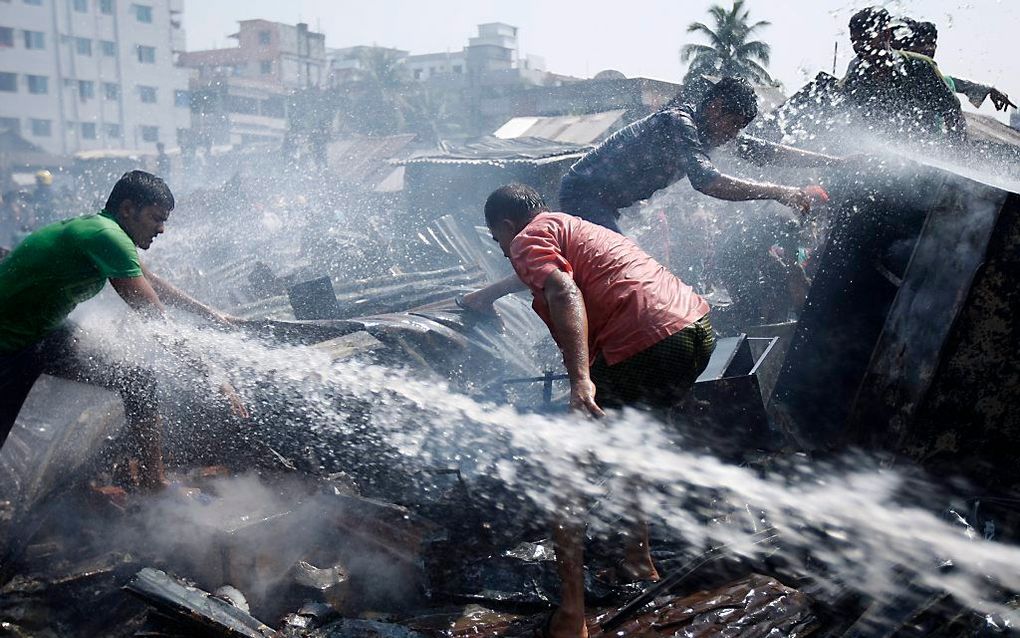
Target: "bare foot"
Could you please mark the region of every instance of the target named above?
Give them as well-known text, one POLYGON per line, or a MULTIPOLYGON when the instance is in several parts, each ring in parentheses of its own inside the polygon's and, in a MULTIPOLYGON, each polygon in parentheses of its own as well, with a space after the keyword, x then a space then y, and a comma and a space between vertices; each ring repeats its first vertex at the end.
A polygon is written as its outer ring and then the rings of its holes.
POLYGON ((656 569, 646 546, 642 544, 639 544, 627 549, 625 559, 619 563, 619 574, 633 581, 649 581, 656 582, 661 578, 656 569))
POLYGON ((561 608, 555 611, 551 617, 546 627, 545 638, 588 638, 588 632, 584 615, 568 614, 561 608))

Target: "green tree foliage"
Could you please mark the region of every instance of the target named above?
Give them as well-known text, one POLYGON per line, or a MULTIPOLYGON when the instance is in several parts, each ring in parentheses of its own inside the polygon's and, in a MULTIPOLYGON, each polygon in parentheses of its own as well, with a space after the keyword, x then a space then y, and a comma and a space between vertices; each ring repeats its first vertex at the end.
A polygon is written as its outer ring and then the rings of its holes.
POLYGON ((736 0, 728 10, 718 5, 712 6, 709 10, 713 26, 698 21, 688 25, 686 32, 706 37, 707 43, 686 43, 681 50, 681 62, 690 63, 685 81, 704 75, 743 77, 754 84, 774 84, 773 80, 766 69, 770 61, 771 48, 767 43, 751 38, 759 30, 770 25, 769 21, 759 21, 751 23, 748 10, 744 8, 744 0, 736 0))

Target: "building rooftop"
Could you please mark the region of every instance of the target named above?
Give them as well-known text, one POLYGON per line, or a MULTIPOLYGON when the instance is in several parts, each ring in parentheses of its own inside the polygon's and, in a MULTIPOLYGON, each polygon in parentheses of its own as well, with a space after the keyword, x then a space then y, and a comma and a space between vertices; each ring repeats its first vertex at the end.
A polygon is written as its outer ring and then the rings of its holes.
POLYGON ((968 136, 972 139, 1001 143, 1020 148, 1020 131, 1010 127, 992 116, 977 113, 965 112, 964 116, 966 120, 968 136))
POLYGON ((502 139, 531 138, 540 138, 557 142, 585 145, 596 144, 619 126, 626 112, 623 108, 599 113, 576 115, 542 117, 538 116, 513 117, 493 133, 494 137, 502 139))

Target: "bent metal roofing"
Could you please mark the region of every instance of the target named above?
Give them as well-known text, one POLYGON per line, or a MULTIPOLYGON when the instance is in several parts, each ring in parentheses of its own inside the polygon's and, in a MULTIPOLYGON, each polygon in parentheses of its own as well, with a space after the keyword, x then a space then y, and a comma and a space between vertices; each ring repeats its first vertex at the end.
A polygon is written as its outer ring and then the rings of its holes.
POLYGON ((470 143, 450 148, 443 153, 416 157, 403 163, 410 164, 437 163, 508 163, 515 162, 544 163, 582 155, 590 146, 530 137, 503 139, 492 136, 487 136, 470 143))

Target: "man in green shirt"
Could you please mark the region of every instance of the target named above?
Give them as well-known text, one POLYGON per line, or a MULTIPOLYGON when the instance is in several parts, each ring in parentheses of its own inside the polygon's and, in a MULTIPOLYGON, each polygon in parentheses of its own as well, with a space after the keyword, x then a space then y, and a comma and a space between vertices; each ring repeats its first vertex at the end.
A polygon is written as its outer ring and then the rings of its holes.
MULTIPOLYGON (((146 316, 161 317, 166 303, 227 326, 233 319, 202 304, 147 270, 140 262, 136 248, 147 249, 164 228, 175 200, 163 180, 141 170, 126 173, 115 185, 102 212, 49 224, 26 237, 0 264, 0 447, 4 443, 28 394, 41 373, 96 385, 121 393, 130 429, 137 438, 140 455, 139 482, 148 489, 159 486, 163 479, 160 419, 155 406, 155 378, 151 371, 120 364, 82 342, 75 325, 66 318, 76 306, 101 292, 107 280, 130 307, 146 316)), ((221 386, 235 414, 246 417, 246 409, 228 383, 221 386)))
MULTIPOLYGON (((934 59, 937 50, 938 30, 933 22, 919 22, 910 18, 904 17, 899 19, 900 23, 894 31, 893 49, 924 56, 934 67, 941 74, 934 59)), ((952 92, 964 94, 975 108, 980 108, 986 99, 990 98, 996 111, 1004 111, 1009 107, 1016 108, 1007 95, 996 88, 948 75, 941 75, 952 92)))
POLYGON ((850 36, 856 57, 850 62, 846 75, 838 84, 842 96, 857 117, 862 131, 872 130, 880 139, 925 143, 960 142, 966 140, 966 125, 959 102, 930 61, 892 49, 892 18, 886 9, 878 7, 868 7, 854 14, 849 23, 850 36))

